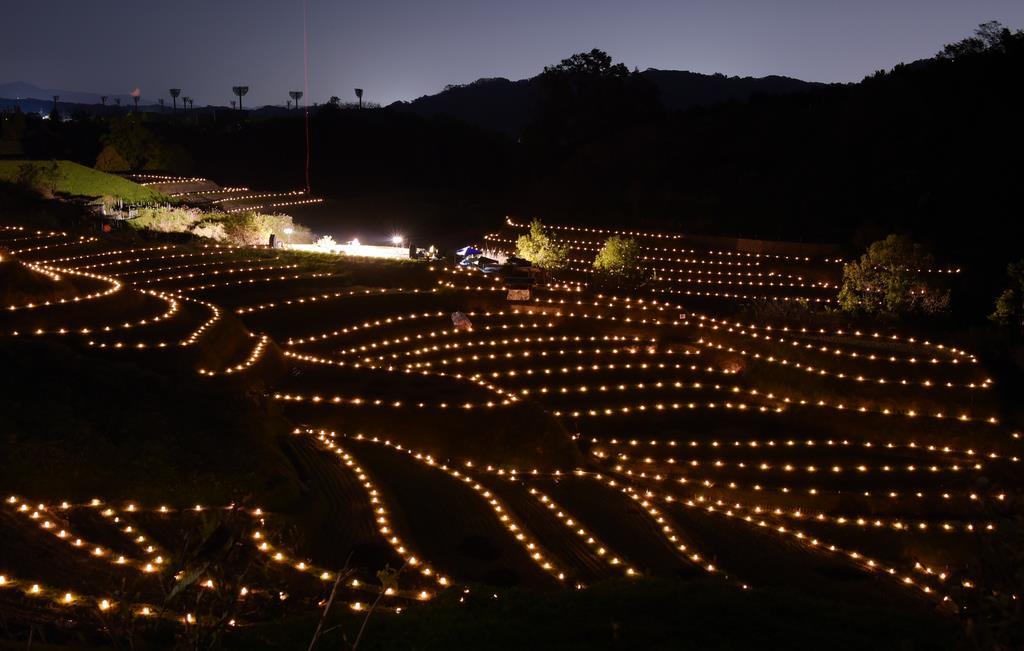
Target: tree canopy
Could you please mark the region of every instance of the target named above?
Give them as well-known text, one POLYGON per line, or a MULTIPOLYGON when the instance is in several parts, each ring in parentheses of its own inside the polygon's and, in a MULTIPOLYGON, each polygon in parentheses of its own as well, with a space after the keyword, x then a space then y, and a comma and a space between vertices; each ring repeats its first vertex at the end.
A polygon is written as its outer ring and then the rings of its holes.
POLYGON ((979 25, 972 36, 951 44, 947 44, 937 56, 946 59, 955 59, 970 55, 991 51, 1006 51, 1024 46, 1024 29, 1013 32, 997 21, 990 21, 979 25))
POLYGON ((127 171, 131 166, 113 145, 106 145, 97 157, 94 167, 99 170, 107 172, 127 171))
POLYGON ((110 130, 102 139, 102 143, 106 146, 113 147, 129 165, 129 169, 140 169, 146 166, 151 159, 156 159, 159 155, 160 143, 152 132, 144 126, 134 113, 124 117, 112 119, 110 123, 110 130))
POLYGON ((626 238, 616 235, 608 238, 596 256, 593 265, 594 269, 603 274, 614 279, 626 281, 640 281, 646 273, 642 265, 641 247, 636 240, 631 238, 626 238))
POLYGON ((846 264, 843 270, 843 284, 838 298, 841 309, 849 312, 884 315, 931 314, 946 311, 949 305, 949 291, 929 281, 929 271, 934 265, 934 259, 924 247, 905 236, 891 234, 886 239, 872 243, 860 260, 846 264))
POLYGON ((42 194, 47 197, 53 197, 63 176, 56 160, 47 162, 30 162, 22 164, 18 170, 16 181, 19 185, 42 194))
POLYGON ((992 321, 1008 326, 1014 326, 1024 332, 1024 259, 1010 264, 1007 268, 1007 273, 1009 280, 1009 286, 997 297, 994 311, 989 317, 992 321))
POLYGON ((587 52, 577 53, 552 66, 546 66, 540 77, 540 115, 528 134, 535 143, 557 148, 571 146, 605 136, 659 114, 661 110, 656 88, 636 71, 631 72, 622 62, 615 64, 607 53, 597 49, 587 52))
POLYGON ((516 255, 529 261, 538 267, 555 270, 564 268, 568 261, 568 247, 557 242, 546 232, 541 221, 536 219, 531 222, 530 233, 519 237, 516 243, 516 255))

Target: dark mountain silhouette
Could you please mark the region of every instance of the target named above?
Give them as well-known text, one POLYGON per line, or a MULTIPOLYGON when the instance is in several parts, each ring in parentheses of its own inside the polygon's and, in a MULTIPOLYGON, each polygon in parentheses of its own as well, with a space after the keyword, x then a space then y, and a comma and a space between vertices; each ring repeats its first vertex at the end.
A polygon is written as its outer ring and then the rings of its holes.
MULTIPOLYGON (((101 103, 101 94, 83 91, 75 91, 63 89, 44 88, 22 81, 0 83, 0 98, 12 100, 24 100, 31 99, 51 102, 54 95, 59 96, 62 103, 91 105, 101 103)), ((114 104, 115 98, 119 98, 124 105, 132 104, 132 100, 129 93, 114 94, 116 93, 107 94, 109 104, 114 104)), ((153 100, 140 99, 140 104, 153 104, 153 100)))
MULTIPOLYGON (((537 116, 540 98, 539 76, 514 82, 504 78, 483 78, 469 84, 448 86, 441 93, 421 97, 409 102, 394 102, 389 108, 413 113, 425 117, 448 116, 475 126, 501 132, 510 135, 519 135, 537 116)), ((640 75, 656 87, 662 104, 669 112, 733 101, 745 101, 756 95, 783 94, 809 90, 825 85, 782 76, 752 77, 729 77, 722 74, 709 75, 685 71, 652 69, 644 70, 640 75)))
POLYGON ((683 110, 695 107, 712 105, 732 101, 745 101, 756 95, 778 95, 809 90, 826 85, 815 82, 809 82, 789 77, 774 75, 763 77, 748 77, 728 76, 718 73, 710 75, 678 70, 661 70, 651 68, 640 73, 658 88, 660 100, 668 110, 683 110))
POLYGON ((389 105, 390 109, 409 112, 424 117, 447 116, 480 127, 512 135, 520 133, 530 123, 537 113, 539 98, 539 89, 535 78, 513 81, 503 78, 483 78, 469 84, 451 85, 438 94, 423 96, 409 102, 400 101, 389 105))

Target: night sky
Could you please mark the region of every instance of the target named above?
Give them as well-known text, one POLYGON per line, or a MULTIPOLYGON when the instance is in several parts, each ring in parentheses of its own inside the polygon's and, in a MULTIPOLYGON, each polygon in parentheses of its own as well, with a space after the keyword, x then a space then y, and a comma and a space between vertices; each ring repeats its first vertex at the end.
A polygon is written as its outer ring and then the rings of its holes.
MULTIPOLYGON (((366 2, 309 0, 310 99, 319 102, 334 94, 351 102, 356 85, 366 90, 366 100, 384 103, 438 92, 447 84, 499 76, 515 79, 528 77, 574 52, 598 47, 630 66, 758 76, 780 74, 815 81, 857 81, 875 70, 933 55, 944 44, 967 36, 978 23, 995 19, 1014 29, 1024 26, 1024 3, 1020 0, 707 0, 501 0, 373 0, 366 2)), ((302 89, 302 0, 26 0, 4 3, 0 33, 0 82, 25 81, 42 87, 120 94, 140 86, 144 100, 165 97, 167 87, 178 86, 199 105, 229 103, 232 85, 249 85, 246 104, 284 103, 289 89, 302 89)))

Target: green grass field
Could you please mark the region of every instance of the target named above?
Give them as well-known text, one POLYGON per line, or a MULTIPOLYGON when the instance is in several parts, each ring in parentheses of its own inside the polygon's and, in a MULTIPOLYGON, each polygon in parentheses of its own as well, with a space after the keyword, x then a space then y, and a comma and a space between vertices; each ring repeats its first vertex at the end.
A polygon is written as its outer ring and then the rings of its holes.
MULTIPOLYGON (((57 161, 61 174, 61 178, 57 186, 57 193, 94 198, 110 196, 132 203, 156 202, 168 200, 165 196, 151 189, 118 176, 99 171, 70 161, 57 161)), ((21 166, 30 162, 46 162, 48 161, 0 160, 0 181, 15 182, 21 166)))

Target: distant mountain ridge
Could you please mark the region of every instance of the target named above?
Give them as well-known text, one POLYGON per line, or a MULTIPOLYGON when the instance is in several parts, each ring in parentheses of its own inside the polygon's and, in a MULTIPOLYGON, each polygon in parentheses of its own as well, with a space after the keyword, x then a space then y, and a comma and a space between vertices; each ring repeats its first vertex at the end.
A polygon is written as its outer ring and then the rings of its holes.
MULTIPOLYGON (((60 103, 79 104, 100 104, 103 94, 83 91, 74 91, 62 89, 43 88, 23 81, 0 83, 0 98, 15 100, 28 99, 43 100, 52 102, 52 98, 55 94, 60 97, 60 103)), ((116 93, 106 94, 109 104, 114 104, 115 99, 121 99, 122 104, 129 105, 132 101, 129 93, 114 94, 116 93)), ((146 104, 154 102, 140 99, 140 103, 146 104)))
MULTIPOLYGON (((514 136, 520 135, 537 114, 539 99, 539 76, 515 81, 499 78, 480 78, 472 83, 449 86, 439 93, 420 97, 410 101, 398 101, 389 105, 389 109, 417 114, 423 117, 447 116, 478 127, 514 136)), ((756 95, 776 95, 806 91, 827 85, 783 76, 742 77, 650 68, 640 73, 657 88, 662 103, 670 112, 732 101, 744 101, 756 95)), ((59 104, 62 111, 101 104, 101 94, 91 92, 44 88, 23 81, 0 83, 0 108, 19 106, 22 110, 46 113, 52 106, 52 96, 60 96, 59 104)), ((107 96, 107 106, 113 106, 118 98, 124 107, 133 106, 130 94, 111 94, 107 96)), ((157 102, 143 98, 139 101, 141 106, 155 106, 157 102)))
MULTIPOLYGON (((512 135, 520 134, 537 113, 539 97, 539 77, 513 81, 503 78, 483 78, 469 84, 448 86, 440 93, 420 97, 411 101, 400 101, 389 105, 390 109, 411 112, 425 117, 448 116, 479 127, 512 135)), ((749 77, 730 77, 720 74, 711 75, 677 70, 662 70, 651 68, 639 73, 658 88, 660 99, 667 110, 674 111, 732 101, 742 101, 759 94, 785 94, 810 90, 826 85, 783 76, 749 77)))

